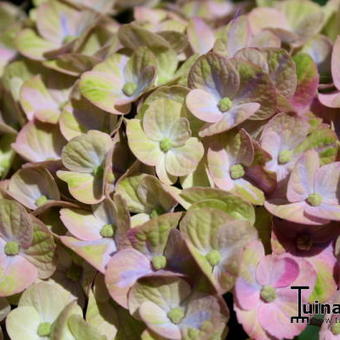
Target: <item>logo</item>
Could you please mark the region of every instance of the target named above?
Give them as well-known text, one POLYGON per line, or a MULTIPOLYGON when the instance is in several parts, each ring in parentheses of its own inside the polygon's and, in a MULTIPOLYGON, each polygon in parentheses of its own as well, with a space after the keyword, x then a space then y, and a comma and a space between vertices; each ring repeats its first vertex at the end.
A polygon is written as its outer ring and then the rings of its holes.
POLYGON ((327 314, 340 315, 340 304, 319 303, 319 301, 315 301, 312 303, 302 303, 302 291, 311 288, 308 286, 291 286, 291 290, 292 289, 297 291, 297 304, 298 306, 297 315, 291 317, 290 322, 293 323, 303 323, 307 322, 309 325, 310 321, 311 315, 321 315, 319 314, 325 315, 327 314))

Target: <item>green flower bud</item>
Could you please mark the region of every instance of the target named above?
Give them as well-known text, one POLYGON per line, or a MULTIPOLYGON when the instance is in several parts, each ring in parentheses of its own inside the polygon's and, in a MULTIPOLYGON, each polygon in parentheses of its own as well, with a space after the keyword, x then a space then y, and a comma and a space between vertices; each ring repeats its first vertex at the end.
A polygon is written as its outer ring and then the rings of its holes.
POLYGON ((331 327, 331 331, 333 334, 334 335, 340 335, 340 322, 337 322, 333 323, 331 327))
POLYGON ((105 238, 112 238, 114 236, 115 232, 115 226, 111 224, 105 224, 100 231, 100 235, 105 238))
POLYGON ((48 200, 49 199, 45 196, 43 195, 39 197, 35 202, 35 204, 39 207, 45 204, 48 200))
POLYGON ((157 255, 159 256, 154 256, 151 261, 153 266, 155 270, 159 270, 165 268, 167 263, 167 261, 166 257, 162 255, 157 255))
POLYGON ((267 285, 269 286, 263 286, 263 288, 261 290, 260 295, 263 300, 268 303, 274 301, 276 298, 276 293, 275 288, 272 288, 274 287, 267 285))
POLYGON ((237 164, 232 166, 231 165, 230 171, 230 175, 232 179, 237 179, 241 178, 245 175, 245 171, 243 165, 239 164, 237 164))
POLYGON ((196 328, 189 328, 188 331, 188 335, 190 339, 195 340, 199 338, 200 330, 196 328))
POLYGON ((127 82, 123 87, 122 92, 123 90, 123 92, 126 96, 131 97, 135 92, 137 88, 137 84, 136 84, 132 82, 127 82))
POLYGON ((284 150, 279 153, 278 160, 279 164, 285 164, 291 161, 293 153, 292 151, 288 150, 284 150))
POLYGON ((232 101, 227 97, 225 97, 221 99, 218 103, 218 107, 221 112, 225 112, 231 109, 232 105, 232 101))
POLYGON ((15 241, 10 241, 5 244, 4 251, 7 256, 14 256, 19 254, 20 249, 20 245, 15 241))
POLYGON ((219 251, 217 250, 212 250, 205 256, 207 260, 211 265, 212 266, 216 266, 221 260, 221 255, 219 251))
POLYGON ((167 314, 167 315, 171 322, 175 324, 179 324, 182 320, 184 317, 184 313, 183 309, 182 309, 178 307, 171 309, 167 314))
POLYGON ((160 149, 165 153, 169 151, 172 147, 172 143, 170 139, 168 138, 163 139, 160 143, 160 149))
POLYGON ((321 205, 322 201, 322 196, 316 193, 312 194, 310 194, 307 198, 307 202, 312 206, 317 206, 321 205))
POLYGON ((52 324, 47 322, 43 322, 39 324, 37 331, 38 336, 43 337, 48 337, 50 335, 52 328, 52 324))

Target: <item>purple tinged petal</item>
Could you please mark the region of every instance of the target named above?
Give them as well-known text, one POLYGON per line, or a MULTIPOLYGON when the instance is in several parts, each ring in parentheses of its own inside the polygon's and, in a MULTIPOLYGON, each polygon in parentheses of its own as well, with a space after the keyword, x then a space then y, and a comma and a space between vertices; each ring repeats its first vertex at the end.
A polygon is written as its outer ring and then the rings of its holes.
POLYGON ((194 52, 198 54, 205 54, 213 47, 215 40, 214 34, 212 30, 202 19, 198 17, 193 17, 189 22, 187 29, 187 33, 189 42, 194 52))
POLYGON ((144 276, 153 272, 150 261, 146 256, 132 248, 127 248, 120 251, 113 256, 109 262, 107 268, 105 275, 105 283, 112 298, 119 304, 125 308, 128 308, 128 293, 130 289, 140 277, 144 276))
POLYGON ((323 205, 323 203, 320 205, 315 207, 313 206, 307 205, 305 208, 306 213, 317 218, 330 220, 339 221, 340 221, 340 205, 332 205, 324 203, 323 205))
POLYGON ((209 92, 218 98, 222 98, 226 97, 233 99, 239 88, 240 81, 238 72, 232 63, 226 58, 214 53, 209 53, 200 57, 191 68, 188 78, 188 83, 190 88, 197 88, 209 92))

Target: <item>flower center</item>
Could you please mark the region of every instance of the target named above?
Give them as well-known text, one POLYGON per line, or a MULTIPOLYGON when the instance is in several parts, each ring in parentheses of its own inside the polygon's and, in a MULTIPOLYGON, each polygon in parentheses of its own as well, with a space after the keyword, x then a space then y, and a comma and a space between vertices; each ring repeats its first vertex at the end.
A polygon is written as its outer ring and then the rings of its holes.
POLYGON ((218 107, 221 112, 225 112, 229 110, 232 106, 232 101, 227 97, 222 98, 220 101, 219 100, 217 107, 218 105, 218 107))
POLYGON ((181 322, 184 317, 184 312, 181 308, 177 307, 170 310, 167 315, 171 322, 175 324, 179 324, 181 322))
POLYGON ((284 150, 279 153, 278 160, 279 164, 285 164, 291 161, 293 153, 292 151, 288 150, 284 150))
POLYGON ((159 270, 165 268, 167 263, 167 261, 166 257, 162 255, 157 255, 159 256, 154 256, 151 261, 153 266, 155 270, 159 270))
POLYGON ((48 198, 44 195, 40 196, 35 202, 35 204, 39 207, 45 204, 48 200, 48 198))
POLYGON ((172 143, 170 139, 168 138, 164 138, 160 143, 160 149, 165 153, 169 151, 172 147, 172 143))
POLYGON ((243 165, 239 164, 237 164, 232 166, 231 165, 230 171, 230 175, 232 179, 238 179, 244 176, 245 175, 245 171, 243 165))
POLYGON ((322 196, 316 193, 312 194, 310 194, 307 198, 307 202, 312 206, 317 206, 321 205, 322 201, 322 196))
POLYGON ((272 288, 274 287, 267 285, 269 286, 263 286, 263 288, 261 290, 260 295, 263 300, 268 303, 274 301, 276 298, 276 293, 275 288, 272 288))
POLYGON ((105 238, 110 238, 114 236, 115 232, 115 226, 111 224, 105 224, 100 231, 100 235, 105 238))
POLYGON ((312 238, 311 238, 309 234, 302 234, 298 236, 296 240, 296 246, 298 250, 307 251, 309 251, 311 248, 313 244, 312 238))
POLYGON ((216 266, 221 260, 221 255, 219 251, 217 250, 212 250, 205 256, 207 260, 211 265, 212 266, 216 266))
POLYGON ((331 330, 332 334, 333 332, 333 335, 340 335, 340 322, 336 322, 332 325, 331 330))
POLYGON ((125 95, 131 97, 135 92, 137 88, 137 84, 136 84, 132 82, 128 82, 123 86, 122 90, 125 95))
POLYGON ((4 251, 7 256, 14 256, 19 254, 20 248, 19 244, 17 242, 13 241, 10 241, 5 244, 4 251))
POLYGON ((50 335, 52 326, 51 323, 45 322, 43 322, 39 324, 37 331, 38 336, 43 337, 48 337, 50 335))

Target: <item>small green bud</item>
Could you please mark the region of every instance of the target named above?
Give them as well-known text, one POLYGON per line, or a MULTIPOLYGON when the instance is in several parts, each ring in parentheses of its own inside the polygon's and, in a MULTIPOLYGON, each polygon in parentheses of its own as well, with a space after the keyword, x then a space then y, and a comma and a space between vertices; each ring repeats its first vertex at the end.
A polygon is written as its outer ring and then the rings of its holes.
POLYGON ((232 101, 227 97, 225 97, 221 99, 218 103, 218 107, 221 112, 225 112, 231 109, 232 105, 232 101))
POLYGON ((159 270, 165 268, 167 263, 167 261, 166 257, 162 255, 157 255, 159 256, 154 256, 151 261, 153 266, 155 270, 159 270))
POLYGON ((179 324, 182 320, 184 317, 184 313, 183 309, 182 309, 178 307, 171 309, 167 314, 167 315, 171 322, 175 324, 179 324))
POLYGON ((221 260, 221 255, 219 251, 217 250, 212 250, 205 256, 207 260, 211 265, 212 266, 216 266, 221 260))
POLYGON ((316 193, 312 194, 310 194, 307 198, 307 202, 312 206, 317 206, 321 205, 322 201, 322 196, 316 193))
POLYGON ((150 214, 151 219, 152 218, 156 218, 155 217, 159 216, 159 215, 156 209, 153 209, 150 214))
POLYGON ((333 334, 334 335, 340 335, 340 322, 337 322, 333 323, 331 327, 331 331, 333 334))
POLYGON ((230 171, 230 175, 232 179, 237 179, 241 178, 245 175, 245 171, 243 165, 239 164, 237 164, 232 166, 231 165, 230 171))
POLYGON ((199 338, 200 330, 195 328, 189 328, 188 331, 188 335, 190 339, 195 340, 199 338))
POLYGON ((52 327, 51 323, 45 322, 43 322, 39 324, 37 331, 38 336, 43 337, 48 337, 50 335, 52 327))
POLYGON ((278 160, 279 164, 285 164, 291 161, 293 153, 292 151, 288 150, 284 150, 279 153, 278 160))
POLYGON ((5 244, 4 251, 7 256, 14 256, 19 254, 20 249, 20 245, 15 241, 10 241, 5 244))
POLYGON ((168 138, 163 139, 160 143, 160 149, 165 153, 169 151, 172 147, 172 143, 170 139, 168 138))
POLYGON ((263 300, 268 303, 274 301, 276 298, 276 293, 275 288, 272 288, 274 287, 267 285, 269 286, 263 286, 263 288, 261 290, 260 295, 263 300))
POLYGON ((105 224, 100 231, 100 235, 105 238, 110 238, 114 236, 115 232, 115 226, 111 224, 105 224))
POLYGON ((48 200, 49 199, 45 196, 43 195, 39 197, 35 202, 35 204, 39 207, 45 204, 48 200))
POLYGON ((123 90, 123 92, 126 96, 131 97, 135 92, 137 88, 137 84, 136 84, 132 82, 127 82, 123 87, 122 92, 123 90))

